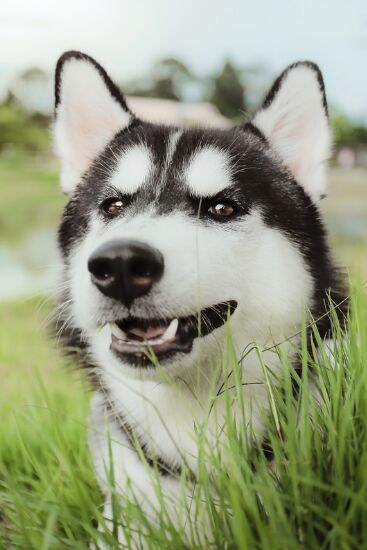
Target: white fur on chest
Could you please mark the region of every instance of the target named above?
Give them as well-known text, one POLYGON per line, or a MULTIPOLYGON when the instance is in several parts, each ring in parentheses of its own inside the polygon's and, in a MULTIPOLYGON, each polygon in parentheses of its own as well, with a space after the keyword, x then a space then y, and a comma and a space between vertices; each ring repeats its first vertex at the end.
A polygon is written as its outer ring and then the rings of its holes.
MULTIPOLYGON (((205 382, 205 375, 196 376, 197 387, 191 387, 185 382, 177 380, 171 383, 136 379, 127 376, 116 378, 112 372, 104 369, 103 378, 106 394, 97 391, 92 403, 89 444, 100 485, 106 496, 104 516, 112 522, 111 493, 108 474, 112 459, 116 489, 120 494, 133 499, 153 522, 159 514, 160 504, 157 494, 156 485, 159 476, 160 489, 165 496, 166 508, 173 522, 177 522, 182 494, 182 486, 177 472, 184 463, 195 476, 197 468, 198 448, 198 431, 204 425, 206 444, 225 449, 225 429, 226 403, 223 395, 213 400, 222 385, 218 376, 217 385, 211 386, 205 382), (139 443, 144 445, 144 450, 155 455, 172 471, 172 475, 160 475, 142 461, 125 432, 122 422, 126 422, 139 439, 139 443), (111 414, 106 405, 108 401, 116 414, 111 414)), ((248 420, 244 426, 251 426, 255 436, 261 438, 264 431, 264 415, 269 408, 266 383, 255 352, 252 352, 242 366, 242 381, 252 383, 243 386, 243 399, 248 420)), ((194 487, 189 484, 185 489, 184 499, 190 504, 185 508, 192 521, 199 522, 203 525, 198 531, 203 534, 208 531, 207 519, 202 510, 197 510, 193 500, 194 487)), ((267 364, 275 373, 279 366, 274 360, 275 354, 265 353, 267 364)), ((235 421, 239 412, 235 400, 231 409, 235 421)), ((125 539, 122 529, 119 535, 120 542, 125 539)), ((227 386, 232 386, 231 380, 227 386)))
MULTIPOLYGON (((177 377, 171 381, 143 380, 130 377, 116 377, 113 371, 104 368, 103 382, 114 410, 126 422, 146 448, 173 468, 181 467, 183 460, 195 471, 197 459, 197 433, 199 428, 204 427, 207 442, 212 445, 220 445, 225 435, 223 428, 226 411, 225 395, 218 395, 223 378, 223 372, 218 373, 216 384, 209 384, 205 371, 197 374, 196 385, 177 377)), ((254 350, 242 365, 243 397, 245 412, 256 436, 261 436, 264 428, 263 415, 268 409, 267 388, 259 361, 254 350)), ((268 353, 268 363, 275 372, 278 367, 274 353, 268 353)), ((231 410, 234 418, 239 414, 234 403, 231 410)), ((233 382, 229 378, 228 387, 233 386, 233 382)), ((233 388, 233 398, 236 390, 233 388)))

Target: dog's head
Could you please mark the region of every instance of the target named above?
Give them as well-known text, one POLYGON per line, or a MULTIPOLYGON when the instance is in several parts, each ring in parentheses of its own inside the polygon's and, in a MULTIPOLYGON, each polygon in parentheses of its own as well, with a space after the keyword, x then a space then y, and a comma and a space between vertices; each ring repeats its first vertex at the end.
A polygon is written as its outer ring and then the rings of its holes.
POLYGON ((82 332, 98 363, 131 372, 153 366, 155 356, 161 365, 170 369, 196 364, 199 358, 216 356, 225 336, 226 325, 230 324, 237 348, 253 340, 265 340, 285 334, 299 325, 303 307, 311 308, 322 283, 324 235, 316 204, 325 191, 324 165, 329 155, 330 139, 326 101, 321 73, 314 64, 303 62, 292 65, 277 79, 262 106, 248 123, 230 130, 188 129, 150 124, 135 117, 118 89, 101 66, 88 56, 77 52, 67 52, 58 62, 56 76, 55 142, 62 164, 62 188, 70 197, 59 231, 59 242, 64 261, 70 324, 82 332))

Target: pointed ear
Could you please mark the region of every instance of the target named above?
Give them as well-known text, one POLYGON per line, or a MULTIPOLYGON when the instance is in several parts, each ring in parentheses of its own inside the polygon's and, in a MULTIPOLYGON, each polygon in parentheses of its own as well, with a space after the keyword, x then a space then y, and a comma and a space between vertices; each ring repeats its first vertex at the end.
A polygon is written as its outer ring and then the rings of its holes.
POLYGON ((116 133, 128 126, 133 117, 127 106, 123 97, 118 88, 111 80, 103 68, 92 58, 82 53, 71 51, 63 54, 57 63, 55 79, 55 108, 54 139, 56 152, 61 160, 61 185, 64 192, 71 195, 82 176, 96 157, 106 146, 116 133))
POLYGON ((325 165, 330 155, 331 142, 326 99, 322 75, 317 65, 310 62, 299 62, 288 67, 275 82, 267 96, 262 106, 255 115, 252 122, 263 134, 297 181, 314 200, 318 200, 325 195, 326 187, 325 165))

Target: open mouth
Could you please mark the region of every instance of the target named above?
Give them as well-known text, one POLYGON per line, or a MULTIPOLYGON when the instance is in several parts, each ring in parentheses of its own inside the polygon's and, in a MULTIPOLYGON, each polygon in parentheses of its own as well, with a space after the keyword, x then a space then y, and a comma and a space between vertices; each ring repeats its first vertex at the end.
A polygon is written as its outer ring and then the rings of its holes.
POLYGON ((154 356, 160 362, 169 358, 176 353, 187 353, 191 351, 194 339, 198 337, 204 337, 223 325, 234 312, 237 306, 237 301, 232 300, 220 303, 202 310, 196 314, 188 316, 169 319, 140 318, 130 317, 110 323, 111 333, 111 349, 124 360, 137 365, 144 365, 154 362, 154 356))

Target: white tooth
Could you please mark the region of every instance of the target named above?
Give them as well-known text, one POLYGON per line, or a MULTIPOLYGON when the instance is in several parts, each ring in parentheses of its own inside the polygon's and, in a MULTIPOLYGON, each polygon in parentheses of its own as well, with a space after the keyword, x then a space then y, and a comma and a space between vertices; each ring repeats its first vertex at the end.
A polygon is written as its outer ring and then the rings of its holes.
POLYGON ((161 344, 165 341, 161 338, 157 338, 157 339, 148 340, 148 345, 156 345, 161 344))
POLYGON ((167 328, 161 339, 164 342, 173 339, 176 334, 178 327, 178 319, 176 318, 172 320, 170 324, 167 328))
POLYGON ((148 345, 147 343, 138 341, 132 341, 128 340, 127 339, 126 344, 132 347, 139 348, 139 349, 143 347, 148 345))
POLYGON ((126 333, 119 328, 116 323, 112 322, 114 323, 109 323, 110 325, 111 332, 114 336, 120 340, 127 340, 127 336, 126 333))

